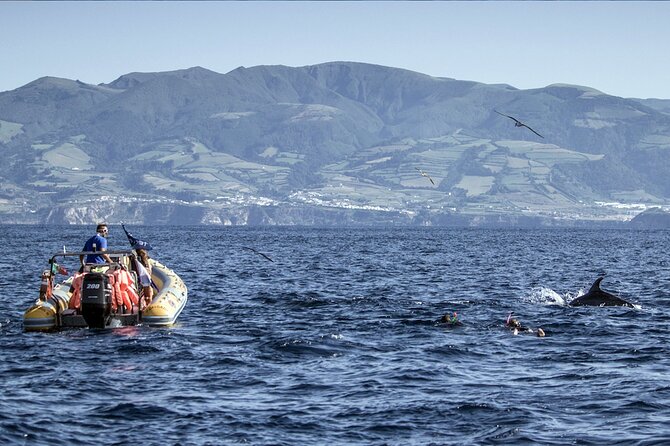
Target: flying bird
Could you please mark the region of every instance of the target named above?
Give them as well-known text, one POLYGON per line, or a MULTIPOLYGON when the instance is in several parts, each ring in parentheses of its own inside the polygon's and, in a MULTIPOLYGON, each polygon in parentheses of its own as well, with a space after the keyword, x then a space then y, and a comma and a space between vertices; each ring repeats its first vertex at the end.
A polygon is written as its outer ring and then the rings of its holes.
POLYGON ((494 109, 494 113, 495 112, 503 116, 507 117, 511 119, 515 122, 515 127, 525 127, 534 133, 542 138, 544 138, 544 137, 527 125, 515 118, 511 116, 501 113, 494 109))
POLYGON ((251 251, 263 257, 269 261, 272 262, 274 262, 270 257, 265 254, 254 249, 249 247, 243 247, 243 248, 251 251))
POLYGON ((415 169, 419 172, 421 176, 428 178, 433 185, 435 185, 435 183, 433 179, 425 172, 420 169, 415 167, 415 169))

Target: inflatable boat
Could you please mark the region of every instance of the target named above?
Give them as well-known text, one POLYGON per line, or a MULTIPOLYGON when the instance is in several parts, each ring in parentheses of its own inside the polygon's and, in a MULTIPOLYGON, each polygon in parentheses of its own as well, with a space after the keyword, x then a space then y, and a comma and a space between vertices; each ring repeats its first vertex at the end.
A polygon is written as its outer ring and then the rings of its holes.
POLYGON ((69 258, 92 254, 87 252, 56 254, 49 261, 50 268, 43 271, 39 298, 24 312, 24 331, 51 331, 66 328, 87 328, 103 329, 136 325, 167 326, 174 324, 187 302, 187 289, 184 283, 176 273, 159 262, 150 259, 152 292, 140 284, 140 267, 134 251, 105 251, 112 261, 107 263, 86 264, 76 273, 56 284, 57 275, 67 275, 66 269, 57 262, 63 263, 69 258))

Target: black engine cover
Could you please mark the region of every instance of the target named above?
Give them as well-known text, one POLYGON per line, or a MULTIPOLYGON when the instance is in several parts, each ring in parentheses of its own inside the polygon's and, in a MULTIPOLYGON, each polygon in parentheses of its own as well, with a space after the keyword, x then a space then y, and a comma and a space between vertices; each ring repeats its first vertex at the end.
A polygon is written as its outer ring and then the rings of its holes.
POLYGON ((83 317, 90 328, 104 328, 107 324, 111 313, 112 295, 111 286, 106 275, 98 273, 87 273, 83 280, 81 299, 81 309, 83 317))

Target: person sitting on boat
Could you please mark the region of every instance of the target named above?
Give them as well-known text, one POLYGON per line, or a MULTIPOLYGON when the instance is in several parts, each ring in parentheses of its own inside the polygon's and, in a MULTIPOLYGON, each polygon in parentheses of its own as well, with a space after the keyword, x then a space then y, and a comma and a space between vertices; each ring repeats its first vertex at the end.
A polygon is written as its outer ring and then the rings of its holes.
MULTIPOLYGON (((97 234, 88 239, 84 246, 83 251, 88 252, 103 252, 107 250, 107 241, 106 237, 108 234, 108 228, 106 224, 97 224, 96 233, 97 234)), ((84 265, 92 263, 94 264, 111 263, 112 261, 109 255, 103 253, 101 254, 96 254, 80 255, 80 262, 83 270, 84 265)))
POLYGON ((151 275, 152 270, 147 251, 137 246, 133 246, 137 253, 137 257, 135 261, 135 264, 138 275, 139 282, 142 287, 145 306, 151 303, 153 297, 153 293, 151 275))
POLYGON ((121 225, 127 237, 132 249, 136 251, 135 267, 142 290, 144 305, 149 305, 153 298, 153 288, 156 288, 151 279, 152 273, 152 268, 148 252, 152 248, 150 244, 135 237, 128 231, 123 223, 121 225))
POLYGON ((150 262, 150 257, 146 249, 140 248, 136 246, 133 246, 133 249, 136 251, 138 260, 144 267, 148 273, 149 277, 150 277, 152 272, 152 268, 150 262))

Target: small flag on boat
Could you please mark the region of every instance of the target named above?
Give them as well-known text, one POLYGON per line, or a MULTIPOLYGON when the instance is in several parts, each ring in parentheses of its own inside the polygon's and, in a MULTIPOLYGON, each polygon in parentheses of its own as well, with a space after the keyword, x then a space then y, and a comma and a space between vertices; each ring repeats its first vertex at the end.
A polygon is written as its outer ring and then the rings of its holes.
POLYGON ((62 266, 58 264, 54 261, 51 266, 51 274, 53 275, 57 274, 66 275, 68 274, 67 269, 62 266))
POLYGON ((152 248, 150 244, 144 241, 140 240, 136 238, 126 230, 126 229, 123 223, 122 227, 129 241, 132 248, 134 249, 138 249, 151 250, 152 248))

